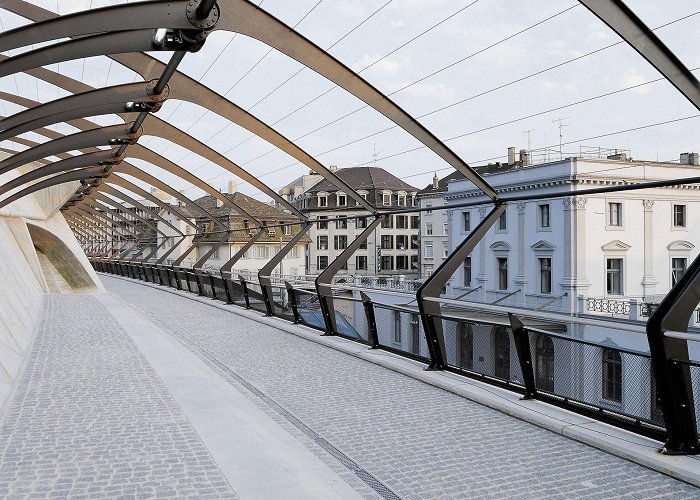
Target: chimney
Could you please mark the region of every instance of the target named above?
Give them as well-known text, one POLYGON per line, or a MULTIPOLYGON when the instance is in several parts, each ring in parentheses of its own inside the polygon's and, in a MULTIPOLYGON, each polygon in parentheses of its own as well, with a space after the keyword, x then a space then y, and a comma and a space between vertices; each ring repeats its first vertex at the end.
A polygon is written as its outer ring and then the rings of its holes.
MULTIPOLYGON (((186 206, 186 203, 182 200, 180 198, 179 202, 179 206, 186 206)), ((184 196, 186 196, 186 190, 180 190, 179 193, 184 196)))
POLYGON ((237 184, 235 180, 232 179, 228 181, 228 192, 229 194, 233 194, 237 192, 237 184))
POLYGON ((435 171, 433 179, 433 189, 438 189, 439 185, 439 179, 435 171))
POLYGON ((508 147, 508 165, 512 165, 515 164, 515 147, 508 147))
POLYGON ((338 166, 336 165, 330 165, 329 168, 330 171, 334 173, 337 172, 338 168, 338 166))
POLYGON ((529 166, 530 164, 530 154, 527 150, 523 149, 521 149, 519 153, 520 161, 521 166, 529 166))

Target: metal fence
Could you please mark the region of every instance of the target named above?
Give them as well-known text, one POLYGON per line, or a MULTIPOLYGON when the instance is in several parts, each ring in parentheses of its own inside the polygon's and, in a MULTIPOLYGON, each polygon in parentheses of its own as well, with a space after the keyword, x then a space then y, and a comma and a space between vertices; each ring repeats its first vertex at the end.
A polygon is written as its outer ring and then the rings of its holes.
MULTIPOLYGON (((448 303, 439 315, 421 315, 418 307, 375 303, 363 292, 360 300, 347 286, 337 287, 332 296, 324 296, 326 309, 325 314, 318 293, 306 283, 268 285, 264 290, 258 282, 222 277, 205 272, 151 265, 92 261, 96 270, 180 289, 275 316, 376 348, 386 350, 430 365, 435 354, 427 347, 431 334, 435 337, 445 369, 509 389, 530 398, 535 398, 663 441, 666 433, 663 410, 649 354, 621 347, 609 342, 601 344, 550 331, 502 320, 475 320, 473 311, 456 309, 448 303), (424 317, 438 327, 435 333, 426 335, 424 317)), ((688 400, 692 405, 696 426, 700 428, 700 421, 695 402, 700 400, 700 363, 681 361, 688 384, 688 400)), ((618 301, 588 300, 605 312, 622 313, 618 301)))

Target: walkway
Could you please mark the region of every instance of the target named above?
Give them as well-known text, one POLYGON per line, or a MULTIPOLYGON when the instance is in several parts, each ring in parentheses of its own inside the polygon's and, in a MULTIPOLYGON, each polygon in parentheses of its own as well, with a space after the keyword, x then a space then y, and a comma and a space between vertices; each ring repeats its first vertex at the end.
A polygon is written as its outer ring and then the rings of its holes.
MULTIPOLYGON (((321 488, 330 486, 339 496, 352 497, 352 492, 368 498, 463 498, 468 497, 553 498, 630 496, 636 498, 697 498, 700 491, 693 487, 387 369, 227 311, 139 283, 103 276, 104 285, 114 294, 100 297, 49 296, 41 330, 30 363, 0 432, 0 497, 9 492, 102 492, 109 496, 132 493, 137 496, 189 493, 225 497, 276 498, 265 492, 266 483, 254 492, 235 471, 250 462, 274 488, 278 468, 298 474, 288 457, 297 457, 300 467, 313 469, 321 488), (234 401, 239 413, 203 408, 218 404, 197 389, 203 382, 219 389, 222 400, 234 401), (270 455, 264 464, 256 459, 273 442, 278 443, 279 456, 270 455), (227 444, 231 434, 245 445, 233 450, 227 444), (242 432, 263 425, 267 432, 242 432), (224 413, 224 426, 216 421, 224 413)), ((314 488, 284 498, 315 496, 314 488)))

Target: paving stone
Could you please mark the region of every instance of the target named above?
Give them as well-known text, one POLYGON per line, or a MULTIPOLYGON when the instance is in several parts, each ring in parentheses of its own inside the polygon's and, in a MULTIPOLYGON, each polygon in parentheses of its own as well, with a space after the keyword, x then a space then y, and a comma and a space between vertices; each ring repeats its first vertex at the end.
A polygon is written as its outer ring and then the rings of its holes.
POLYGON ((153 475, 160 484, 158 491, 174 496, 180 475, 170 475, 168 464, 188 472, 187 486, 195 497, 236 498, 234 493, 179 407, 130 339, 94 297, 83 295, 47 295, 35 343, 24 374, 0 428, 0 496, 70 498, 120 497, 126 494, 139 498, 157 493, 147 476, 153 475))
POLYGON ((640 494, 647 499, 671 495, 675 498, 699 498, 700 489, 574 441, 389 370, 243 317, 170 293, 124 280, 104 276, 105 286, 164 329, 203 349, 252 386, 345 454, 403 498, 534 498, 598 498, 640 494))

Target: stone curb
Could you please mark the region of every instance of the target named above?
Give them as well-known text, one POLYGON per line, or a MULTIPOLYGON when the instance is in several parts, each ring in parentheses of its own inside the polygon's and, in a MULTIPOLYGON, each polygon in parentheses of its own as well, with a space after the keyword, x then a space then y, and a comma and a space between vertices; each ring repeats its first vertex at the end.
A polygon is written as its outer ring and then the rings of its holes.
POLYGON ((321 336, 318 331, 301 325, 296 325, 279 318, 265 316, 258 312, 195 295, 190 292, 178 290, 121 276, 99 273, 111 277, 151 287, 245 317, 380 366, 465 398, 550 431, 696 486, 700 487, 700 457, 662 455, 658 452, 662 443, 536 400, 521 400, 519 394, 450 372, 426 371, 424 364, 380 349, 371 349, 364 345, 336 336, 321 336))

